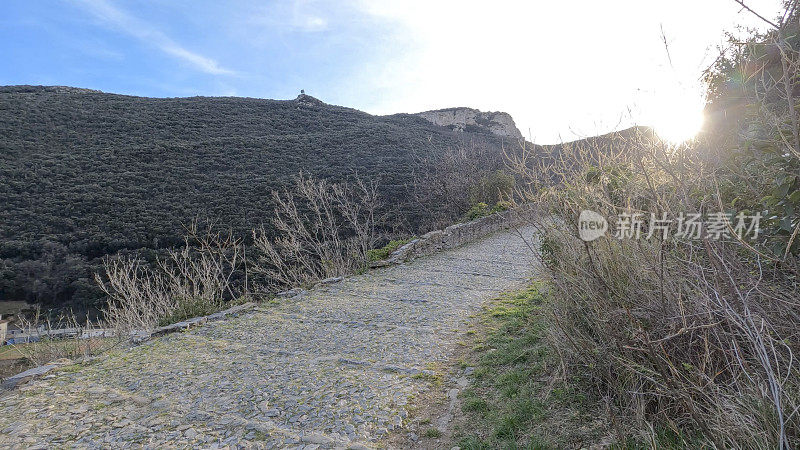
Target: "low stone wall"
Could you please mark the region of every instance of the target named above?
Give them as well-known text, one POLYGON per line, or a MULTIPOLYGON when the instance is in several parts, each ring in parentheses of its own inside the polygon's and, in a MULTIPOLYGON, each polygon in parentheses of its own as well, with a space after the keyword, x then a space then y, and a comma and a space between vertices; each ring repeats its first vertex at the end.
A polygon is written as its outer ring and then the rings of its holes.
POLYGON ((371 267, 381 267, 399 263, 423 256, 429 255, 469 243, 499 231, 521 225, 531 218, 533 212, 532 208, 523 207, 496 213, 468 222, 451 225, 443 230, 432 231, 408 243, 391 253, 387 259, 370 263, 371 267))
POLYGON ((140 331, 132 333, 131 337, 133 342, 137 344, 141 343, 151 338, 184 330, 213 321, 222 320, 226 318, 230 315, 234 315, 253 308, 257 305, 252 302, 247 302, 243 304, 234 306, 225 310, 205 316, 191 318, 175 323, 157 328, 151 331, 140 331))

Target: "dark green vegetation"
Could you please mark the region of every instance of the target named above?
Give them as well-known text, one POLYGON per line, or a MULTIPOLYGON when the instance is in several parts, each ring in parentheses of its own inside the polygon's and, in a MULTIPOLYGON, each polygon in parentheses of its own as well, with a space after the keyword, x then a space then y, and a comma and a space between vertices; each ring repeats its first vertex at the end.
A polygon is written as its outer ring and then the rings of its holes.
POLYGON ((546 295, 541 292, 537 284, 528 289, 505 296, 487 305, 480 317, 479 327, 487 333, 478 338, 466 364, 476 366, 470 385, 461 396, 464 419, 453 437, 462 449, 580 447, 599 442, 604 430, 596 420, 598 413, 596 399, 590 398, 584 382, 576 378, 567 382, 557 379, 558 357, 547 345, 546 335, 552 319, 546 316, 541 307, 546 295))
POLYGON ((378 261, 383 260, 389 257, 389 255, 399 248, 413 240, 413 238, 408 238, 410 239, 393 240, 388 243, 384 246, 380 248, 368 250, 367 254, 369 261, 378 261))
POLYGON ((723 156, 729 176, 721 183, 720 192, 727 206, 734 209, 761 213, 763 229, 762 240, 766 252, 779 258, 789 253, 800 254, 800 239, 797 239, 800 228, 800 138, 797 105, 800 88, 797 78, 800 49, 800 28, 796 1, 787 1, 786 14, 779 29, 772 29, 762 34, 754 34, 744 42, 731 38, 730 45, 704 76, 708 86, 709 104, 707 110, 709 136, 716 146, 731 150, 723 156), (742 186, 741 179, 749 179, 752 186, 742 186))
POLYGON ((502 146, 510 144, 487 132, 455 133, 413 115, 373 116, 356 110, 326 104, 306 95, 290 101, 239 98, 181 98, 159 99, 124 96, 70 88, 19 86, 0 88, 0 300, 23 300, 85 309, 96 305, 102 298, 92 279, 104 256, 124 252, 137 252, 150 261, 164 248, 180 245, 186 224, 196 217, 214 219, 221 228, 231 227, 236 235, 246 239, 253 228, 263 223, 268 227, 273 215, 272 190, 287 187, 301 170, 317 178, 343 180, 354 176, 377 180, 392 229, 408 230, 409 234, 425 229, 427 217, 441 205, 428 204, 423 208, 411 193, 415 175, 427 170, 419 161, 434 160, 437 153, 478 139, 498 162, 502 146))
POLYGON ((494 213, 508 210, 511 206, 509 202, 500 200, 494 206, 490 207, 485 202, 479 202, 473 205, 465 214, 462 221, 469 221, 488 216, 494 213))

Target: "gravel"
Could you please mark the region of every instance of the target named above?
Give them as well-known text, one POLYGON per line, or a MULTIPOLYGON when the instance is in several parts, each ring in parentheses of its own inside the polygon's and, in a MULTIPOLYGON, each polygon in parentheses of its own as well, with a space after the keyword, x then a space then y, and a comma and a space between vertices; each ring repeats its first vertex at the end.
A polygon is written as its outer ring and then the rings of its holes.
POLYGON ((289 447, 324 448, 372 448, 391 431, 402 430, 411 398, 432 388, 425 376, 436 363, 448 360, 459 332, 486 299, 523 284, 533 273, 534 262, 525 243, 513 232, 503 232, 468 245, 436 255, 342 279, 281 299, 277 306, 261 306, 232 318, 156 339, 131 349, 113 351, 87 365, 57 370, 54 377, 35 380, 7 394, 0 402, 0 447, 69 446, 100 448, 185 446, 275 448, 289 447))

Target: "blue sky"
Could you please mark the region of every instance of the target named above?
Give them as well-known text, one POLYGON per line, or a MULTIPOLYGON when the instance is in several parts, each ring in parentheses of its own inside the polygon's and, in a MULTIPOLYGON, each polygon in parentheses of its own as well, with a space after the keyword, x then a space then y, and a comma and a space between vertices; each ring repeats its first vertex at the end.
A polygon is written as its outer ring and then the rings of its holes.
MULTIPOLYGON (((683 108, 697 110, 702 102, 698 80, 701 69, 716 57, 714 47, 722 41, 722 32, 738 24, 761 27, 730 0, 614 1, 533 2, 448 0, 287 0, 283 1, 127 0, 4 0, 0 9, 0 84, 69 85, 131 95, 156 96, 228 95, 283 99, 295 97, 301 88, 328 103, 353 107, 377 114, 420 111, 457 105, 510 112, 525 135, 544 143, 584 136, 635 123, 655 125, 674 122, 683 108), (667 62, 663 36, 669 41, 671 62, 667 62)), ((752 5, 771 17, 779 9, 777 0, 753 0, 752 5)))
POLYGON ((323 4, 304 7, 292 2, 210 1, 58 1, 4 0, 0 22, 0 44, 5 62, 0 71, 0 84, 55 84, 94 88, 110 92, 152 96, 227 95, 278 98, 293 97, 303 87, 333 102, 348 103, 338 87, 356 76, 360 67, 391 57, 391 46, 379 20, 366 20, 356 9, 323 4))

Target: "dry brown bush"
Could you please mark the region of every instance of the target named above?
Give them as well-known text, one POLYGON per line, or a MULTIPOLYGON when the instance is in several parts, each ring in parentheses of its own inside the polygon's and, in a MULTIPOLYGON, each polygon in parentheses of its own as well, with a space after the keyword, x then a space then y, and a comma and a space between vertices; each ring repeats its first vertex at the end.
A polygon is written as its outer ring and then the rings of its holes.
POLYGON ((89 321, 82 323, 77 320, 74 314, 63 312, 54 318, 44 315, 38 307, 31 316, 22 315, 18 316, 15 325, 19 328, 19 334, 11 348, 27 361, 29 366, 40 366, 63 358, 72 359, 90 356, 101 352, 115 345, 117 340, 103 334, 104 324, 89 321))
POLYGON ((273 193, 276 205, 273 227, 277 233, 270 233, 263 227, 253 231, 254 247, 257 252, 256 260, 251 269, 253 273, 262 276, 271 291, 300 286, 327 278, 350 274, 364 269, 368 262, 367 252, 374 247, 378 241, 376 226, 383 221, 377 214, 381 204, 378 194, 377 183, 357 179, 350 183, 331 183, 325 180, 317 180, 300 173, 293 188, 273 193))
POLYGON ((676 218, 680 213, 709 212, 721 210, 715 187, 718 170, 702 142, 672 148, 648 135, 640 135, 619 154, 566 146, 567 165, 553 163, 561 158, 551 158, 549 167, 535 167, 518 158, 516 168, 541 187, 552 181, 540 176, 568 166, 560 185, 519 193, 540 205, 548 219, 536 223, 542 238, 543 259, 552 289, 553 344, 563 357, 566 371, 590 373, 599 393, 606 401, 621 437, 652 429, 672 432, 689 445, 697 437, 719 447, 761 447, 798 445, 800 390, 795 354, 800 350, 798 303, 800 296, 792 277, 797 275, 797 260, 772 261, 740 241, 661 239, 659 234, 648 240, 646 223, 641 239, 618 239, 608 236, 586 243, 578 237, 578 215, 587 208, 612 220, 624 211, 676 218))
POLYGON ((793 280, 797 273, 797 261, 791 257, 779 262, 765 257, 746 242, 706 238, 695 240, 662 239, 659 234, 646 240, 649 213, 674 219, 681 213, 708 213, 724 209, 717 191, 721 169, 710 148, 702 142, 672 147, 646 133, 625 136, 624 152, 577 144, 562 146, 559 155, 512 158, 512 166, 537 189, 524 189, 518 194, 539 205, 545 213, 537 224, 542 240, 542 256, 552 289, 553 344, 562 356, 567 372, 591 373, 598 394, 604 398, 621 437, 651 429, 674 434, 684 446, 698 443, 693 438, 720 447, 754 448, 798 445, 800 393, 795 355, 800 349, 798 303, 800 295, 793 280), (643 213, 646 221, 641 239, 618 239, 608 236, 586 243, 578 237, 578 215, 586 209, 600 213, 611 222, 621 213, 643 213))
POLYGON ((733 68, 747 77, 726 107, 736 107, 736 116, 726 132, 718 123, 696 141, 671 146, 644 129, 559 146, 527 149, 509 156, 509 165, 521 179, 518 196, 538 205, 543 214, 534 224, 541 238, 542 260, 552 290, 547 308, 553 320, 552 344, 562 358, 565 375, 587 377, 608 408, 611 423, 621 441, 632 435, 653 446, 740 448, 797 448, 800 444, 800 382, 797 359, 800 349, 800 290, 797 282, 800 270, 793 244, 800 226, 793 208, 765 204, 792 223, 791 227, 764 218, 761 239, 737 239, 730 223, 729 239, 675 239, 675 221, 666 240, 658 234, 646 240, 651 213, 675 220, 681 213, 731 212, 745 207, 757 212, 763 197, 800 165, 800 122, 794 97, 800 75, 800 55, 788 41, 786 29, 797 29, 797 2, 791 1, 779 30, 760 37, 757 50, 737 51, 739 67, 733 68), (578 216, 583 209, 598 212, 613 223, 620 213, 642 213, 645 222, 640 239, 618 239, 609 235, 587 243, 578 236, 578 216), (771 251, 776 239, 781 238, 778 252, 771 251))
POLYGON ((514 182, 512 176, 504 172, 503 155, 486 142, 477 137, 458 146, 445 148, 440 152, 422 155, 417 158, 413 166, 414 180, 410 188, 415 201, 425 213, 425 219, 421 225, 424 230, 442 229, 458 220, 472 207, 479 203, 487 203, 490 207, 500 201, 507 200, 514 182))
POLYGON ((155 268, 136 258, 121 257, 105 260, 105 276, 96 275, 96 280, 108 297, 108 306, 104 312, 106 320, 121 336, 140 331, 147 332, 157 327, 192 317, 205 315, 220 310, 224 301, 239 298, 243 289, 235 287, 233 277, 243 263, 243 247, 241 241, 233 236, 231 231, 224 232, 216 230, 212 222, 201 226, 196 220, 188 227, 184 247, 169 250, 166 257, 159 258, 155 268))

